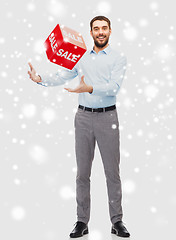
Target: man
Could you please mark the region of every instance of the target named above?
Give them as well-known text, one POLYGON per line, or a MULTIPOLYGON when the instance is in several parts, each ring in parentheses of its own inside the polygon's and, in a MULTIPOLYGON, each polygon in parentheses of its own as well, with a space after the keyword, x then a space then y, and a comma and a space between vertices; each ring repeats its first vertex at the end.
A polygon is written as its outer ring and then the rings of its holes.
POLYGON ((36 72, 30 62, 29 65, 32 71, 28 71, 30 78, 35 82, 44 86, 54 86, 63 84, 67 81, 79 76, 80 82, 79 86, 74 89, 68 88, 64 88, 69 92, 79 93, 79 106, 75 116, 75 147, 77 167, 76 188, 77 212, 77 221, 73 230, 70 235, 71 238, 76 238, 88 233, 88 224, 90 216, 90 179, 92 162, 94 157, 95 143, 97 142, 100 152, 105 172, 108 191, 109 207, 110 218, 112 223, 111 233, 115 234, 122 237, 129 237, 130 235, 122 221, 122 211, 121 200, 122 196, 121 183, 119 169, 120 158, 119 139, 119 125, 116 107, 116 96, 120 88, 126 69, 126 57, 115 51, 109 45, 109 38, 111 34, 111 24, 109 19, 103 16, 97 16, 90 21, 90 33, 94 41, 94 46, 92 50, 86 52, 82 58, 72 70, 65 70, 56 73, 54 77, 36 75, 36 72))

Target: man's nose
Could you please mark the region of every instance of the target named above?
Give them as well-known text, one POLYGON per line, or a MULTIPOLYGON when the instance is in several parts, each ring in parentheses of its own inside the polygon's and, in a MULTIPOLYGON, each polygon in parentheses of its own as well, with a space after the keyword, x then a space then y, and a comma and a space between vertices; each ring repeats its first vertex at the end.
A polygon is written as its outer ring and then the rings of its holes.
POLYGON ((103 30, 101 28, 99 31, 99 34, 103 34, 103 30))

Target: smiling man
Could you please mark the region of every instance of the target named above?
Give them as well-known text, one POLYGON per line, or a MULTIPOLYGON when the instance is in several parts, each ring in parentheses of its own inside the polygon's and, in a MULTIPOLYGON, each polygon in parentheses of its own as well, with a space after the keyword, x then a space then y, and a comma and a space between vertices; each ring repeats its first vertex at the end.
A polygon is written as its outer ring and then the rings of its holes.
POLYGON ((111 32, 111 30, 108 25, 108 23, 103 21, 99 23, 99 22, 97 19, 94 24, 93 30, 91 30, 91 36, 93 37, 94 43, 95 44, 97 48, 101 48, 105 47, 108 43, 111 32))
POLYGON ((109 19, 103 16, 97 16, 90 21, 90 33, 94 41, 93 49, 87 51, 81 59, 72 70, 63 70, 57 73, 53 76, 37 75, 31 63, 29 63, 31 71, 28 71, 30 78, 35 82, 44 86, 55 86, 63 84, 67 81, 72 79, 78 76, 80 80, 80 84, 75 89, 65 88, 68 92, 79 93, 78 100, 79 104, 74 123, 75 129, 75 147, 77 167, 76 186, 77 214, 77 221, 73 230, 70 234, 70 238, 76 238, 88 233, 88 224, 90 217, 90 179, 92 163, 94 156, 95 144, 97 143, 102 159, 107 184, 109 204, 109 212, 112 225, 111 233, 115 234, 122 237, 129 237, 130 235, 122 221, 123 212, 121 203, 122 193, 119 167, 120 161, 120 149, 119 124, 116 106, 116 98, 122 83, 126 69, 126 57, 111 48, 109 44, 109 38, 111 34, 111 24, 109 19))

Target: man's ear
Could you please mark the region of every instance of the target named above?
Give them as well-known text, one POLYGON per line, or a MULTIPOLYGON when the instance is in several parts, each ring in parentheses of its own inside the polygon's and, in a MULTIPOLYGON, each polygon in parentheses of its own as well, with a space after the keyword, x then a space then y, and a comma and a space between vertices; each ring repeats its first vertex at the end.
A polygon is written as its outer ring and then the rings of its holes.
POLYGON ((92 30, 90 30, 90 34, 93 38, 92 30))

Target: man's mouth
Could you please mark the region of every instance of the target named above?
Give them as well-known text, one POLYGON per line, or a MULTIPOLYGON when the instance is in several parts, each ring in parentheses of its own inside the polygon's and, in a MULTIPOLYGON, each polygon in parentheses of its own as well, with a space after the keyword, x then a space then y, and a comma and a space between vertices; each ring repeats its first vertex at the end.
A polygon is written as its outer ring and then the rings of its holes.
POLYGON ((106 37, 105 36, 102 36, 98 37, 98 39, 102 40, 106 37))

